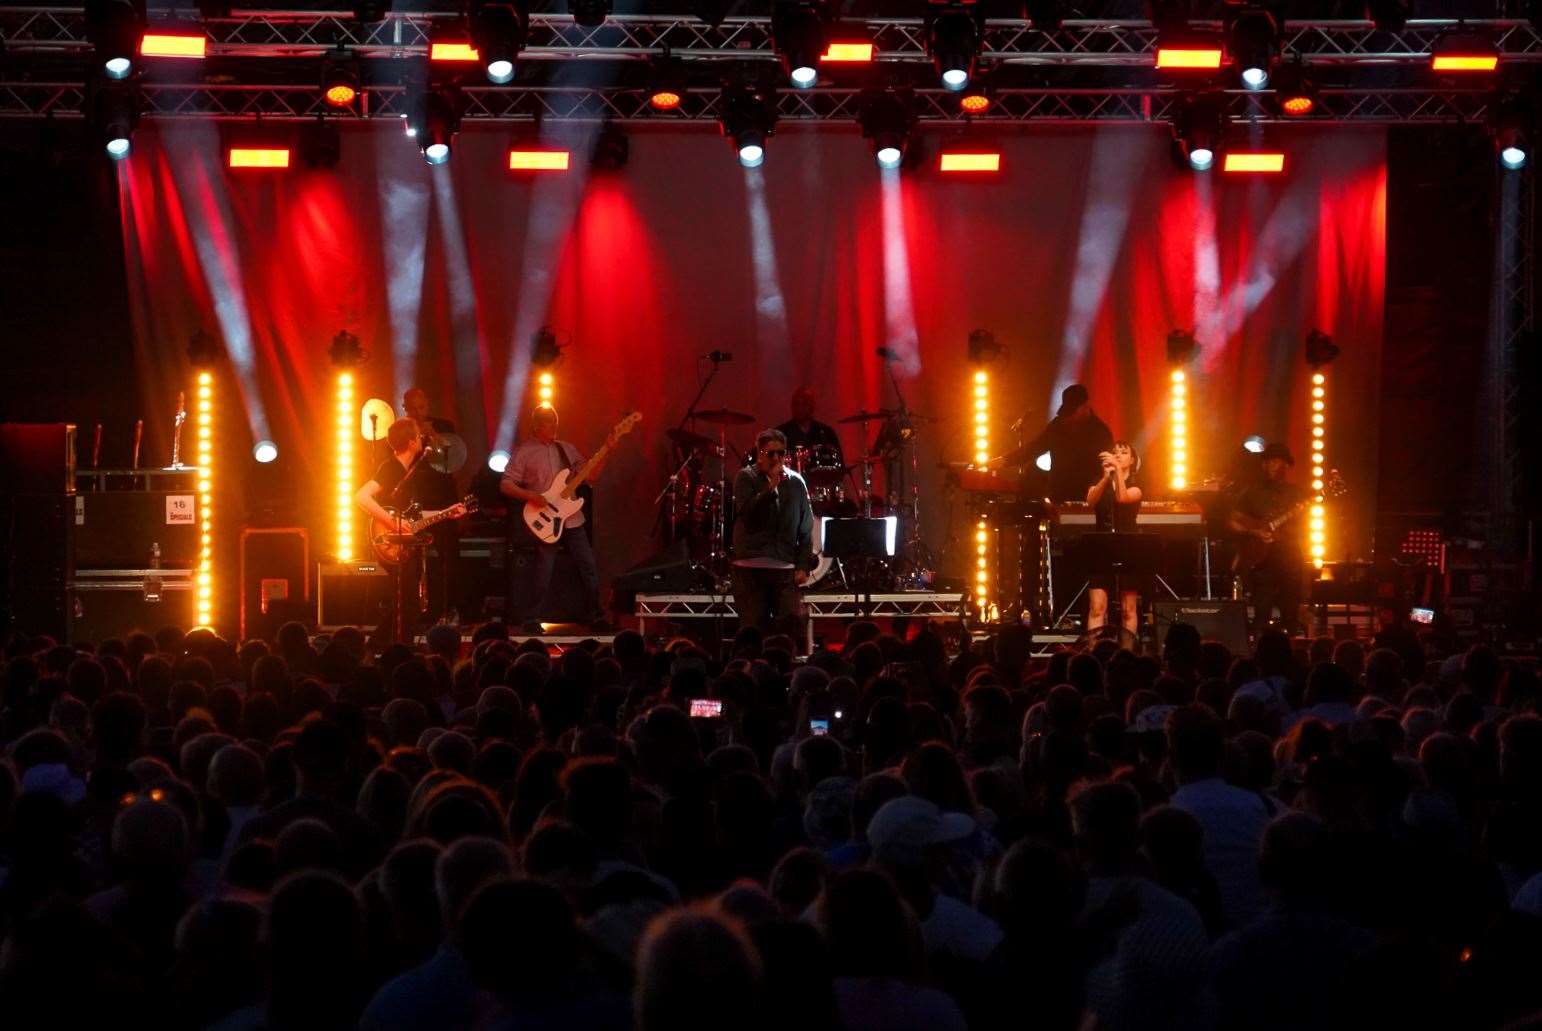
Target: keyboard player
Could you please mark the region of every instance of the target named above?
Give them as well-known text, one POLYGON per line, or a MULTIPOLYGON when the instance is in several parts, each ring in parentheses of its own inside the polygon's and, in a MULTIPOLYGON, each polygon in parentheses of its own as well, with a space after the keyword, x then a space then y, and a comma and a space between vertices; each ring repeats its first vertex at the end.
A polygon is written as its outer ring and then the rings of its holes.
POLYGON ((1102 478, 1102 463, 1099 456, 1113 445, 1113 436, 1107 424, 1092 410, 1088 389, 1080 384, 1073 384, 1062 390, 1060 407, 1056 415, 1040 434, 1028 443, 989 462, 986 467, 992 470, 1032 464, 1039 456, 1047 452, 1051 460, 1048 482, 1048 499, 1054 502, 1083 502, 1087 491, 1087 485, 1102 478))

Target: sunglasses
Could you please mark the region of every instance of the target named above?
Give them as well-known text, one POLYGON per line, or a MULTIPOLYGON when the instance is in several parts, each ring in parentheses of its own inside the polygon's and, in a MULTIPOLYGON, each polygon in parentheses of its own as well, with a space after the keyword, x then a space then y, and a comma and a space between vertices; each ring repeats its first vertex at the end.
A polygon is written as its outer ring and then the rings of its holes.
POLYGON ((768 457, 780 457, 786 455, 786 450, 779 448, 777 449, 762 449, 760 453, 768 457))

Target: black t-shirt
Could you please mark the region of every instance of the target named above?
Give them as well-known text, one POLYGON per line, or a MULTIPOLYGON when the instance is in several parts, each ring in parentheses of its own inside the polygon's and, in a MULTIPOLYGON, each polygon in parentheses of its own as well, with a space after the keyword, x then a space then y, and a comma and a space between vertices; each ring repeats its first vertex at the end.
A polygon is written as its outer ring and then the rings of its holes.
POLYGON ((1085 502, 1087 488, 1101 477, 1103 471, 1098 455, 1112 446, 1113 438, 1109 427, 1096 414, 1088 414, 1085 418, 1075 419, 1057 417, 1032 441, 1008 455, 1008 464, 1032 465, 1041 453, 1050 452, 1052 465, 1048 475, 1049 499, 1058 502, 1085 502))
MULTIPOLYGON (((1266 521, 1276 517, 1307 496, 1301 488, 1286 482, 1263 479, 1256 482, 1243 491, 1236 504, 1236 510, 1245 516, 1266 521)), ((1300 553, 1300 534, 1294 531, 1301 514, 1298 513, 1275 530, 1275 551, 1291 555, 1300 553)))
MULTIPOLYGON (((1115 502, 1115 488, 1111 485, 1106 487, 1094 509, 1099 530, 1126 533, 1137 532, 1137 517, 1141 502, 1121 503, 1115 502)), ((1134 485, 1134 476, 1129 476, 1126 481, 1127 488, 1134 485)))
MULTIPOLYGON (((383 462, 377 469, 372 478, 382 489, 375 499, 382 505, 389 508, 404 508, 412 499, 408 497, 392 497, 394 493, 405 477, 408 470, 393 456, 383 462)), ((402 493, 410 494, 410 490, 402 493)))

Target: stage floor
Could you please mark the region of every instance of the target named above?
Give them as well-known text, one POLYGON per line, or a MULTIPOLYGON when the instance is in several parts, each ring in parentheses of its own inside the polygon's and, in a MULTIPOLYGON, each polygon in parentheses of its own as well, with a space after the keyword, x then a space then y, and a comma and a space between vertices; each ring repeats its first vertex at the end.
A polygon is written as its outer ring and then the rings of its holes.
MULTIPOLYGON (((906 591, 873 593, 829 592, 809 592, 803 595, 805 647, 812 650, 815 620, 921 618, 965 619, 967 615, 967 599, 963 592, 906 591)), ((738 620, 731 593, 660 593, 636 595, 634 612, 640 632, 646 636, 649 622, 692 620, 738 620)))

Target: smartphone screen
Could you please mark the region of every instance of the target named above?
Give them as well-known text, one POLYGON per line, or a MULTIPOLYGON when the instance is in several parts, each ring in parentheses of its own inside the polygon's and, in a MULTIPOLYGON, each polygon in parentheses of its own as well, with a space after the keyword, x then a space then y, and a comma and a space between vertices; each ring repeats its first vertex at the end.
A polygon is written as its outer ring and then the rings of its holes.
POLYGON ((690 708, 690 716, 701 718, 717 718, 721 716, 723 703, 719 700, 699 699, 691 699, 690 708))
POLYGON ((1434 613, 1433 609, 1415 607, 1410 609, 1409 617, 1411 621, 1423 624, 1432 624, 1434 619, 1434 613))
POLYGON ((810 733, 815 736, 819 736, 828 734, 829 728, 829 723, 828 719, 813 718, 809 720, 810 733))

